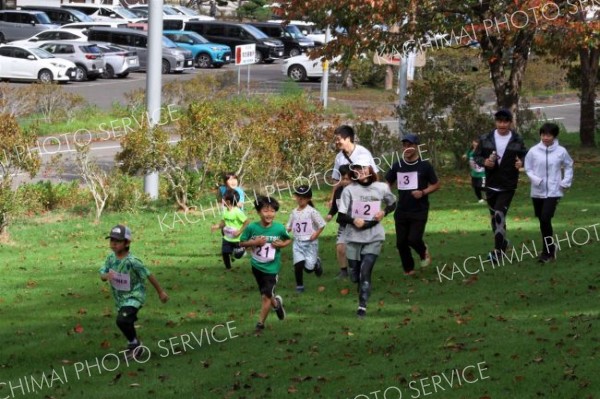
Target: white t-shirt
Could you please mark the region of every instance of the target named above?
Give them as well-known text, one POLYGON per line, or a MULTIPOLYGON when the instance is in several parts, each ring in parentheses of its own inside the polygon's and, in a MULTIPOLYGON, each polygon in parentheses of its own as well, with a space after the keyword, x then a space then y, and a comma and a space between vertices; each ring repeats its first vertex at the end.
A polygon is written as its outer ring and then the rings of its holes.
POLYGON ((507 146, 508 142, 509 142, 512 135, 511 131, 507 135, 503 136, 498 133, 496 129, 494 133, 494 137, 496 148, 496 153, 498 157, 498 163, 500 163, 507 146))
MULTIPOLYGON (((378 174, 378 169, 370 151, 361 145, 355 144, 355 148, 349 156, 350 160, 355 161, 361 156, 363 157, 367 156, 370 160, 370 166, 372 166, 374 172, 378 174)), ((332 175, 332 179, 336 180, 340 180, 342 178, 339 174, 339 167, 343 165, 351 164, 343 153, 343 151, 341 151, 336 155, 332 175)))

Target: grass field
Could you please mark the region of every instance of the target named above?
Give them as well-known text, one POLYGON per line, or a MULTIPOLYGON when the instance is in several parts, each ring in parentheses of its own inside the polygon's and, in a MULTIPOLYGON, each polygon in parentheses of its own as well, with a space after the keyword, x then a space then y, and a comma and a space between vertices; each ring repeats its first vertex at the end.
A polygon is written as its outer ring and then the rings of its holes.
MULTIPOLYGON (((64 212, 17 219, 10 229, 10 240, 0 246, 0 343, 0 398, 284 398, 538 398, 600 398, 599 363, 600 244, 592 226, 600 222, 598 191, 600 162, 588 162, 589 153, 576 162, 574 185, 560 204, 553 225, 562 242, 556 263, 541 265, 523 251, 523 244, 532 251, 532 239, 541 247, 537 220, 533 217, 527 178, 523 175, 508 218, 509 236, 521 260, 472 275, 451 272, 453 262, 461 268, 466 258, 485 254, 493 245, 486 207, 476 203, 466 175, 442 175, 442 189, 433 195, 426 239, 433 256, 433 264, 410 279, 403 275, 395 245, 392 216, 384 221, 387 233, 386 245, 374 269, 373 290, 366 319, 356 319, 356 290, 349 281, 337 281, 334 247, 336 226, 330 222, 320 240, 320 251, 325 267, 324 276, 305 275, 306 293, 297 295, 291 265, 291 247, 283 250, 283 266, 277 291, 284 299, 289 318, 281 322, 271 313, 265 330, 259 337, 253 333, 260 302, 247 257, 234 263, 232 271, 225 271, 220 258, 220 234, 210 234, 211 216, 196 223, 176 223, 172 229, 161 228, 158 221, 169 209, 150 210, 136 214, 106 214, 98 225, 91 218, 64 212), (147 358, 127 364, 120 353, 126 343, 115 325, 115 310, 107 284, 99 281, 98 270, 109 251, 105 236, 114 224, 127 223, 133 230, 132 252, 142 258, 172 298, 164 305, 148 283, 148 300, 137 323, 139 336, 151 352, 147 358), (445 263, 450 281, 437 275, 445 263)), ((285 223, 294 201, 284 194, 278 220, 285 223)), ((323 215, 326 192, 319 192, 315 198, 323 215)), ((474 262, 467 265, 472 272, 480 267, 474 262)))

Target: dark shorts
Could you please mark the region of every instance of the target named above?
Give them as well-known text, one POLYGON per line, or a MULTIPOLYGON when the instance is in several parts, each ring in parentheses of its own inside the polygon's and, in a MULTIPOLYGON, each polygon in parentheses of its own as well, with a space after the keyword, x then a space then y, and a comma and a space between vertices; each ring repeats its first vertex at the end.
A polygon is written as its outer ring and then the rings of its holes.
POLYGON ((119 309, 117 316, 117 323, 122 322, 126 323, 131 324, 138 320, 137 315, 137 314, 139 310, 140 309, 132 306, 124 306, 119 309))
POLYGON ((255 278, 259 288, 260 293, 268 298, 272 298, 276 284, 277 284, 278 276, 277 274, 269 274, 252 267, 252 272, 255 278))
POLYGON ((224 239, 222 239, 222 246, 221 253, 224 254, 233 254, 235 249, 240 248, 239 242, 231 242, 224 239))

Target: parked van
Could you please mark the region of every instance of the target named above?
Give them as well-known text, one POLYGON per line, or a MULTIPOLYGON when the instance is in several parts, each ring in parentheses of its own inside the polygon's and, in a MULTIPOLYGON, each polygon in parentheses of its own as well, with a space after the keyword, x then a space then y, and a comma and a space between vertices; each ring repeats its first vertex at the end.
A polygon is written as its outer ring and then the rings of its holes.
POLYGON ((234 54, 236 45, 256 44, 256 63, 271 63, 278 59, 283 58, 284 54, 284 48, 283 44, 280 40, 270 38, 260 30, 251 25, 239 23, 227 22, 205 21, 189 21, 184 24, 185 31, 193 31, 199 34, 211 42, 220 43, 228 45, 234 54))
POLYGON ((87 15, 77 10, 57 7, 41 6, 22 6, 20 10, 39 11, 44 12, 48 16, 52 23, 62 25, 70 23, 81 22, 92 22, 93 20, 87 15))
POLYGON ((130 22, 137 22, 141 19, 124 7, 118 6, 101 5, 91 4, 70 3, 61 5, 62 8, 73 9, 77 10, 87 15, 95 21, 112 21, 121 19, 130 22))
POLYGON ((308 51, 310 49, 314 48, 315 44, 312 40, 308 39, 295 25, 285 25, 281 23, 258 22, 250 24, 264 32, 267 36, 281 40, 284 45, 284 54, 286 57, 297 56, 308 51))
MULTIPOLYGON (((113 28, 93 28, 89 30, 88 37, 91 42, 95 41, 111 43, 124 48, 130 51, 135 51, 139 57, 140 69, 147 70, 147 64, 148 52, 147 47, 148 33, 141 30, 122 28, 117 29, 113 28)), ((170 40, 163 36, 162 40, 163 44, 162 49, 162 73, 166 74, 172 72, 179 73, 185 70, 193 69, 193 60, 191 51, 180 48, 170 40)))
POLYGON ((10 41, 20 40, 29 38, 42 31, 59 27, 59 25, 52 24, 49 18, 45 13, 38 11, 12 10, 0 10, 0 43, 4 43, 10 41))

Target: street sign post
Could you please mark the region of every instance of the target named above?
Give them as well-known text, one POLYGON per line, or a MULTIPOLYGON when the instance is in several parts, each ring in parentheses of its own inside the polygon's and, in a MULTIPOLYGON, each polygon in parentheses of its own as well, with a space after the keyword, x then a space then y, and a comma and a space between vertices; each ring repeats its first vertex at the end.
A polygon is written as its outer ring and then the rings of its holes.
POLYGON ((238 94, 240 93, 241 75, 241 65, 248 65, 247 82, 247 89, 249 93, 250 73, 250 65, 256 63, 256 44, 248 44, 246 45, 239 45, 235 47, 235 65, 238 66, 238 94))

